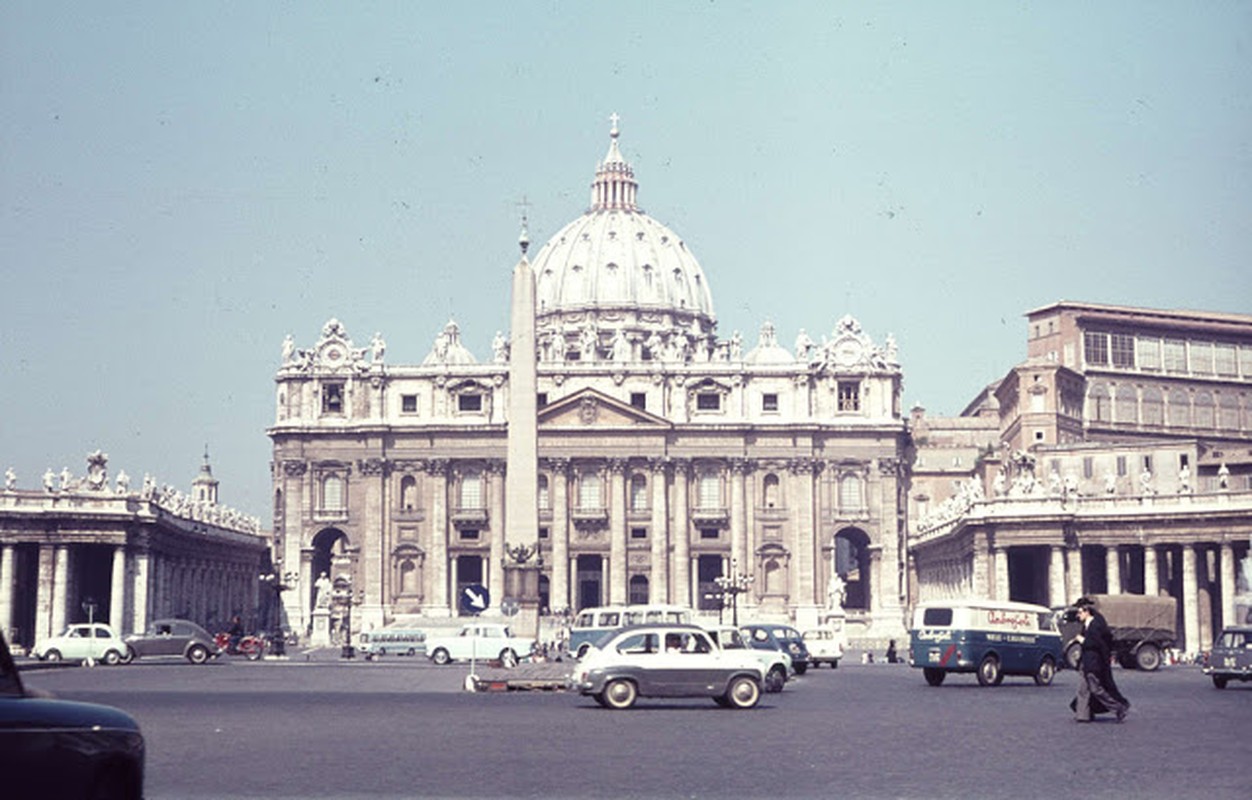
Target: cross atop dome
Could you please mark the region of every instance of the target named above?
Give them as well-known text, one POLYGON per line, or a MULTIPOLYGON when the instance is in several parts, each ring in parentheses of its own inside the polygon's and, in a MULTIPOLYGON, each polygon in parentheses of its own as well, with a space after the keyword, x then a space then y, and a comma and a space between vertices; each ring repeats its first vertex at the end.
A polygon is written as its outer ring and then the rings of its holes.
POLYGON ((620 134, 618 124, 620 117, 615 111, 609 118, 611 125, 610 136, 611 140, 608 153, 598 167, 592 186, 592 211, 614 210, 641 211, 636 204, 637 183, 634 179, 633 170, 620 153, 618 142, 620 134))

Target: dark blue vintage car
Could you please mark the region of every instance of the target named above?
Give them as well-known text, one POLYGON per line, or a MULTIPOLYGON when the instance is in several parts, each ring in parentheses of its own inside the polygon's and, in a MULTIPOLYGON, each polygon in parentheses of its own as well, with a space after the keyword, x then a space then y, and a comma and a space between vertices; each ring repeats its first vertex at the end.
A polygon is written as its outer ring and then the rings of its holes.
POLYGON ((54 699, 24 687, 4 638, 0 634, 0 795, 16 798, 40 797, 70 800, 139 800, 143 795, 145 744, 137 722, 123 711, 107 706, 54 699))

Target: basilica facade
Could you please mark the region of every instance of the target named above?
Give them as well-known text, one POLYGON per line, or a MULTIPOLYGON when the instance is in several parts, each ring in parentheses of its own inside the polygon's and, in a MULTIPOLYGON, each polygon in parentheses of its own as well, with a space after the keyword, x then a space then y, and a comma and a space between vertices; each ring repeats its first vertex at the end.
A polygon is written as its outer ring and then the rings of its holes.
POLYGON ((318 577, 334 577, 361 625, 383 625, 404 617, 456 616, 458 595, 467 586, 483 584, 497 602, 504 598, 507 519, 527 530, 540 559, 540 608, 552 614, 610 603, 665 602, 712 610, 721 602, 717 579, 741 578, 748 590, 737 598, 741 616, 805 622, 838 605, 866 630, 900 633, 907 596, 904 509, 908 435, 901 409, 902 371, 892 336, 877 340, 852 317, 833 312, 817 342, 800 329, 787 349, 772 323, 763 323, 753 342, 718 333, 709 277, 681 237, 638 207, 635 173, 620 152, 614 123, 607 154, 593 176, 590 208, 551 237, 524 265, 533 272, 533 328, 497 335, 491 352, 480 359, 463 345, 457 324, 446 324, 421 364, 388 364, 382 335, 357 348, 343 324, 331 319, 307 348, 288 338, 276 376, 276 418, 268 433, 273 443, 274 550, 281 569, 299 571, 302 590, 285 596, 292 626, 308 626, 318 577), (510 459, 509 438, 523 426, 533 426, 537 453, 532 493, 509 493, 506 474, 521 467, 510 459), (534 359, 534 420, 509 419, 517 359, 534 359))

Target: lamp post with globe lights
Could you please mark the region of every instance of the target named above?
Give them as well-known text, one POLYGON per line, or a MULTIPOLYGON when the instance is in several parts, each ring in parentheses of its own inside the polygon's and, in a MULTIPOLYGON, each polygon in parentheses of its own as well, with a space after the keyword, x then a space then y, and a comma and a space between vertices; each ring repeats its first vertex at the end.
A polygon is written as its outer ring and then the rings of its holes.
POLYGON ((258 576, 261 583, 271 589, 274 593, 273 605, 271 611, 269 648, 271 657, 286 658, 286 636, 282 622, 284 608, 282 601, 282 593, 295 587, 299 581, 299 575, 293 571, 282 572, 282 559, 275 559, 272 569, 264 572, 258 576))
POLYGON ((748 592, 753 580, 753 575, 740 573, 738 569, 737 559, 732 559, 730 574, 717 577, 714 581, 718 588, 724 607, 726 598, 729 597, 732 611, 732 622, 738 628, 738 595, 748 592))

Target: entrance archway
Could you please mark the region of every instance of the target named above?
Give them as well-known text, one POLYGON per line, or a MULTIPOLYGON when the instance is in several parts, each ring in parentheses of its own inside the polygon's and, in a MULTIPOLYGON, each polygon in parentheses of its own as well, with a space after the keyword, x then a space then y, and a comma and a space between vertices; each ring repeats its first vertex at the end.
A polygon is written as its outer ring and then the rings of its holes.
POLYGON ((843 581, 845 594, 843 607, 848 610, 869 610, 871 596, 869 538, 867 534, 858 528, 845 528, 835 535, 833 541, 835 561, 835 571, 843 581))
POLYGON ((308 596, 307 601, 310 608, 314 607, 316 600, 316 581, 324 573, 331 579, 342 572, 351 573, 348 551, 350 541, 346 533, 337 528, 326 528, 316 534, 312 540, 311 572, 313 577, 313 585, 307 587, 308 596))

